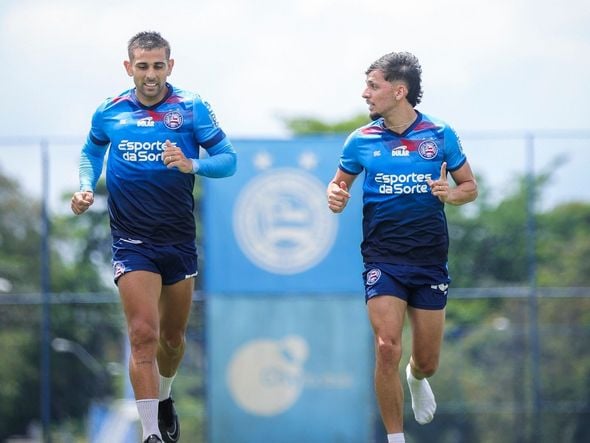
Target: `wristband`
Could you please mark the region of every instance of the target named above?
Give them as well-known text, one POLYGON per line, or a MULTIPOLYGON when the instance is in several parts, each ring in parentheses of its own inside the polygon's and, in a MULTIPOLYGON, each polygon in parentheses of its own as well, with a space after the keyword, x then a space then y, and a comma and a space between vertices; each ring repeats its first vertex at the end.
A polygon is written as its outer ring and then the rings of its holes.
POLYGON ((195 159, 191 159, 192 165, 192 173, 195 174, 196 174, 199 169, 199 164, 197 160, 195 159))

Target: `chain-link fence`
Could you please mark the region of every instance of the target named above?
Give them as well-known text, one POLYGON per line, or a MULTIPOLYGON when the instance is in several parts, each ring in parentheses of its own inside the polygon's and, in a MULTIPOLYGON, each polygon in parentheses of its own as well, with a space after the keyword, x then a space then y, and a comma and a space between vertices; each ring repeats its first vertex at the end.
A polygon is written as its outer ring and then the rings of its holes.
MULTIPOLYGON (((434 421, 429 426, 421 426, 409 419, 405 421, 408 441, 461 443, 502 441, 509 443, 532 442, 586 442, 590 434, 590 348, 590 289, 539 290, 537 295, 539 347, 535 352, 531 330, 530 293, 513 288, 503 289, 455 290, 449 305, 447 326, 440 369, 431 382, 437 396, 438 410, 434 421), (488 312, 495 312, 484 319, 457 320, 459 311, 488 312)), ((51 294, 50 318, 54 329, 51 341, 51 432, 55 442, 90 442, 94 416, 89 412, 101 405, 113 405, 130 394, 126 367, 126 338, 123 321, 116 295, 92 294, 61 295, 51 294), (70 326, 66 336, 60 336, 64 321, 70 326), (87 408, 83 414, 78 408, 87 408)), ((196 293, 187 338, 187 351, 173 390, 187 441, 198 443, 207 442, 205 325, 203 321, 204 300, 196 293)), ((3 339, 0 346, 5 361, 15 365, 38 353, 42 307, 40 295, 3 295, 0 310, 3 339)), ((6 405, 2 408, 15 420, 24 419, 39 425, 38 396, 40 385, 38 357, 23 366, 34 375, 3 373, 3 390, 18 390, 19 405, 6 405)), ((383 432, 377 415, 374 421, 376 442, 382 441, 383 432)), ((334 417, 334 426, 341 419, 352 420, 356 417, 334 417)), ((405 417, 412 418, 412 412, 407 403, 405 417)), ((405 353, 409 352, 410 344, 405 342, 405 353)), ((26 442, 40 441, 29 436, 26 442)), ((210 375, 224 378, 225 373, 210 375)))
MULTIPOLYGON (((451 270, 455 284, 450 296, 446 334, 440 370, 431 380, 439 404, 436 419, 426 427, 406 419, 408 442, 590 442, 590 238, 588 234, 590 193, 585 185, 585 173, 590 161, 590 132, 560 132, 464 134, 463 144, 483 192, 476 205, 464 207, 459 218, 450 214, 451 270)), ((91 278, 86 275, 74 275, 80 239, 68 240, 80 226, 68 225, 69 196, 77 187, 77 164, 82 137, 37 139, 0 137, 0 246, 0 354, 0 419, 20 432, 9 433, 0 426, 0 441, 36 441, 89 442, 115 401, 132 397, 126 370, 127 348, 124 322, 115 292, 67 290, 69 282, 91 278)), ((207 442, 206 342, 205 307, 206 294, 196 293, 189 327, 187 353, 174 388, 187 442, 207 442)), ((103 272, 97 251, 110 252, 97 241, 95 250, 88 253, 88 262, 103 272)), ((383 433, 375 408, 374 442, 382 441, 383 433)), ((334 417, 334 427, 341 420, 358 419, 354 417, 334 417)), ((109 288, 103 274, 96 285, 109 288)))

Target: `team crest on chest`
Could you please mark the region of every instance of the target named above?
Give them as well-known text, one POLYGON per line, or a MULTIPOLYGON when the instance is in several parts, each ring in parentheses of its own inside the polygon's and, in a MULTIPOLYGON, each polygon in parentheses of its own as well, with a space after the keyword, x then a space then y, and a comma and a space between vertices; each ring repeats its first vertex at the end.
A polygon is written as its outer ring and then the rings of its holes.
POLYGON ((183 117, 181 113, 177 111, 168 111, 164 116, 163 121, 165 126, 170 129, 175 130, 181 127, 183 123, 183 117))
POLYGON ((434 159, 437 155, 439 149, 435 141, 431 140, 426 140, 421 143, 418 148, 418 152, 421 157, 427 160, 434 159))

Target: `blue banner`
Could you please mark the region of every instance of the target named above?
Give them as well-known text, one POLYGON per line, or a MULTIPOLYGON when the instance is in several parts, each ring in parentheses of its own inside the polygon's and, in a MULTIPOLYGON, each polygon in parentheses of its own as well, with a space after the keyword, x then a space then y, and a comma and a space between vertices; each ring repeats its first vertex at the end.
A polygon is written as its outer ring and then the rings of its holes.
POLYGON ((207 293, 226 293, 243 294, 247 292, 306 293, 362 292, 360 244, 362 236, 361 176, 352 191, 353 197, 343 214, 333 214, 327 207, 325 188, 336 172, 344 137, 301 138, 290 140, 235 140, 234 144, 238 152, 238 172, 231 178, 204 180, 203 218, 204 228, 204 288, 207 293))
POLYGON ((312 295, 275 297, 271 296, 214 296, 207 301, 208 321, 208 395, 209 441, 213 443, 229 442, 236 443, 323 443, 327 442, 354 443, 370 441, 374 408, 372 381, 372 351, 371 336, 365 309, 363 293, 353 296, 339 296, 312 295))
POLYGON ((208 414, 209 441, 240 443, 309 443, 333 441, 355 443, 369 441, 374 411, 372 380, 372 341, 365 309, 360 248, 362 233, 361 183, 356 183, 348 206, 343 214, 334 214, 327 208, 326 187, 336 172, 344 137, 316 137, 291 140, 234 140, 238 155, 238 172, 232 178, 204 180, 203 212, 204 234, 204 287, 207 298, 208 414))

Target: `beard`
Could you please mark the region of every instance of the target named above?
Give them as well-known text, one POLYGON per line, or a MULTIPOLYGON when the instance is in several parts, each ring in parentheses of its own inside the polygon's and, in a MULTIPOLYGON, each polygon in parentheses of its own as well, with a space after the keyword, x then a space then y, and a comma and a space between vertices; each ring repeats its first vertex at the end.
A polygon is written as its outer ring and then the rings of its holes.
POLYGON ((369 115, 369 116, 372 122, 382 117, 379 113, 374 112, 370 112, 369 115))

